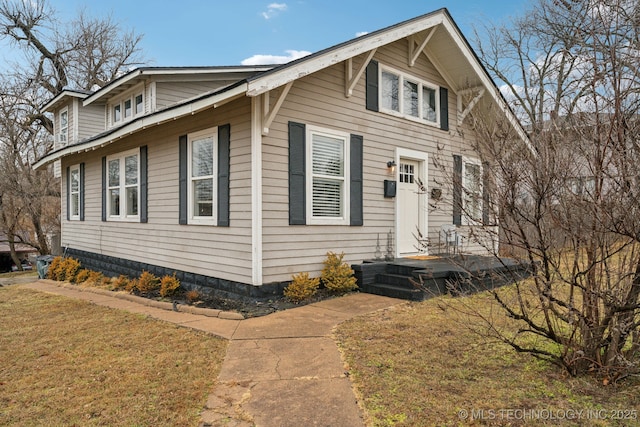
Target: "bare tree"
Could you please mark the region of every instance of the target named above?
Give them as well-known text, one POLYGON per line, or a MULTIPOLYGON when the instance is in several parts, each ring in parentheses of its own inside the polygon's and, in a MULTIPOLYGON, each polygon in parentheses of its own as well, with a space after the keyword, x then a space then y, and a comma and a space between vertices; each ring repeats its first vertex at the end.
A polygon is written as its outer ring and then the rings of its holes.
POLYGON ((506 254, 520 258, 535 271, 527 281, 512 275, 512 287, 493 291, 496 301, 515 322, 505 327, 485 317, 489 330, 519 351, 531 353, 558 365, 575 375, 598 370, 608 382, 638 372, 640 367, 640 181, 638 169, 640 158, 640 53, 640 6, 637 1, 623 0, 539 0, 526 14, 506 27, 486 28, 486 38, 478 37, 478 53, 486 68, 502 85, 503 93, 528 130, 530 149, 517 136, 502 115, 487 106, 476 108, 471 115, 478 138, 477 150, 493 175, 488 200, 494 217, 500 220, 500 258, 506 254))
POLYGON ((41 253, 50 253, 48 235, 59 229, 59 181, 54 178, 51 170, 35 171, 29 165, 52 149, 53 122, 41 107, 65 88, 80 90, 94 90, 143 62, 139 46, 142 37, 132 32, 125 32, 110 16, 105 18, 90 18, 83 11, 71 22, 61 23, 56 20, 55 13, 45 0, 0 0, 0 39, 7 41, 21 53, 22 57, 13 64, 13 71, 0 76, 0 156, 4 166, 1 172, 3 209, 2 229, 10 241, 21 241, 34 247, 41 253))

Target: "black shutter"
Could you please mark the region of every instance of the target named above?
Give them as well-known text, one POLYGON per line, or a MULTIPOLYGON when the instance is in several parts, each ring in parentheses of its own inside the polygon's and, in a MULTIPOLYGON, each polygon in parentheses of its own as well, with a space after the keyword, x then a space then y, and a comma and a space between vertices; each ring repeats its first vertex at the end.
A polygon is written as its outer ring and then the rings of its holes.
POLYGON ((80 173, 79 180, 79 217, 80 221, 85 221, 85 162, 79 164, 79 175, 80 173))
POLYGON ((187 143, 187 135, 179 136, 179 224, 187 224, 187 218, 188 214, 187 205, 187 194, 188 190, 187 185, 187 143))
POLYGON ((352 134, 350 138, 350 226, 363 226, 363 137, 360 135, 354 135, 352 134))
POLYGON ((305 178, 306 136, 306 128, 305 124, 289 122, 289 220, 290 225, 306 225, 306 188, 305 178))
POLYGON ((462 156, 458 155, 453 155, 453 163, 454 167, 453 178, 453 224, 458 226, 462 224, 462 190, 463 192, 462 183, 462 156))
POLYGON ((147 146, 141 146, 140 149, 140 223, 148 223, 148 163, 147 159, 148 155, 148 150, 147 146))
POLYGON ((489 166, 489 162, 483 162, 482 181, 483 189, 482 200, 483 198, 482 219, 484 225, 489 225, 491 220, 490 215, 490 189, 489 166))
POLYGON ((440 126, 441 130, 447 131, 449 130, 448 109, 448 89, 444 87, 440 87, 440 118, 441 124, 440 126))
POLYGON ((66 208, 66 217, 67 221, 69 221, 71 216, 70 213, 70 205, 71 207, 70 198, 71 193, 70 190, 71 181, 70 176, 70 167, 66 167, 66 201, 67 199, 66 208))
POLYGON ((106 157, 102 157, 102 213, 101 217, 102 221, 107 221, 107 176, 106 157))
POLYGON ((373 111, 379 111, 378 76, 378 61, 371 60, 366 68, 366 109, 373 111))
POLYGON ((217 185, 218 199, 218 214, 217 225, 228 227, 230 224, 230 183, 230 125, 226 124, 218 128, 218 181, 217 185))

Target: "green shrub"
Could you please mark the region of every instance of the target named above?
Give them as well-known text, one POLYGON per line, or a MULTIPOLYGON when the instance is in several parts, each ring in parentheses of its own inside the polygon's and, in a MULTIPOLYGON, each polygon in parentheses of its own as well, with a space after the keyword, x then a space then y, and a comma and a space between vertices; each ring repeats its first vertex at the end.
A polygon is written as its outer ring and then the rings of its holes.
POLYGON ((152 292, 159 289, 160 285, 160 280, 158 277, 147 271, 143 271, 138 280, 136 286, 139 291, 143 293, 147 293, 152 292))
POLYGON ((344 252, 339 255, 332 252, 328 252, 321 275, 322 284, 331 292, 341 294, 351 291, 357 288, 356 278, 354 276, 354 272, 346 262, 343 262, 344 252))
POLYGON ((171 276, 167 275, 162 278, 160 282, 160 296, 164 297, 173 295, 180 286, 180 281, 176 277, 175 273, 171 276))
POLYGON ((304 272, 292 276, 292 281, 284 290, 284 295, 291 300, 297 302, 307 299, 314 295, 317 291, 320 282, 320 278, 310 278, 308 272, 304 272))

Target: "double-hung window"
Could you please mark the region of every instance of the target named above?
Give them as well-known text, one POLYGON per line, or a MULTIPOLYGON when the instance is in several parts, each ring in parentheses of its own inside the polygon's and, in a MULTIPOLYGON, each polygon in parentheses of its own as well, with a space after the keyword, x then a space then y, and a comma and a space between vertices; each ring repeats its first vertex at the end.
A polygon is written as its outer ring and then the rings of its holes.
POLYGON ((69 219, 74 220, 80 220, 80 198, 81 184, 80 166, 79 164, 69 167, 69 201, 68 205, 69 209, 69 219))
POLYGON ((112 156, 107 158, 107 207, 108 219, 113 220, 139 220, 139 207, 140 199, 139 195, 140 171, 140 160, 139 149, 135 149, 127 152, 112 156))
POLYGON ((66 108, 60 112, 59 117, 59 121, 60 125, 59 126, 58 143, 62 146, 66 145, 68 141, 68 109, 66 108))
POLYGON ((437 86, 430 84, 419 79, 391 69, 386 67, 380 67, 380 111, 427 123, 434 125, 439 125, 439 91, 437 86))
POLYGON ((307 168, 307 224, 349 224, 349 172, 348 168, 349 162, 349 134, 307 126, 307 165, 311 166, 307 168))
POLYGON ((482 167, 480 161, 473 159, 463 158, 462 178, 463 192, 462 196, 463 209, 465 213, 464 218, 467 218, 467 224, 479 223, 482 221, 483 207, 482 167))
POLYGON ((189 160, 187 164, 188 169, 187 173, 188 179, 188 211, 189 223, 196 224, 216 224, 216 207, 214 201, 214 189, 216 188, 217 162, 216 155, 217 127, 188 135, 188 156, 189 160))

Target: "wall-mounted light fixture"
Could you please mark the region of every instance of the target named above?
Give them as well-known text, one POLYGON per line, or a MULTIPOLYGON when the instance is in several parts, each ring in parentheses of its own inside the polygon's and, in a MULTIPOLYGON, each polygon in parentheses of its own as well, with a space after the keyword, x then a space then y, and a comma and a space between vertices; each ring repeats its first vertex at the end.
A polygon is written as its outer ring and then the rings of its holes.
POLYGON ((387 167, 390 173, 394 173, 395 171, 396 166, 396 162, 393 160, 387 162, 387 167))

